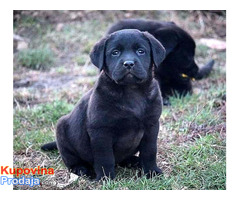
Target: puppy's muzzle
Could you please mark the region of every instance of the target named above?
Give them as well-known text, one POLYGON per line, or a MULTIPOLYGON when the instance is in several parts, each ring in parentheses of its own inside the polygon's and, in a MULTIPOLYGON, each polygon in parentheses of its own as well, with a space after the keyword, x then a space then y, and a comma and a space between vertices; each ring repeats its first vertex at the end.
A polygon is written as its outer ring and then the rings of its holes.
POLYGON ((129 70, 130 70, 135 66, 135 62, 133 61, 127 60, 129 61, 124 61, 123 63, 123 67, 124 67, 129 70))

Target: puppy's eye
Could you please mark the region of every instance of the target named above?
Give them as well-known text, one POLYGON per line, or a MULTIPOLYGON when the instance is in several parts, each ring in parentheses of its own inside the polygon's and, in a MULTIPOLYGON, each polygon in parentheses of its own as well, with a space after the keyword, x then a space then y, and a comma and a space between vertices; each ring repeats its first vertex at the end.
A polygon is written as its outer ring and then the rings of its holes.
POLYGON ((141 55, 145 54, 145 53, 144 49, 140 48, 137 50, 137 53, 141 55))
POLYGON ((120 54, 120 51, 118 50, 113 50, 112 53, 113 56, 116 56, 120 54))

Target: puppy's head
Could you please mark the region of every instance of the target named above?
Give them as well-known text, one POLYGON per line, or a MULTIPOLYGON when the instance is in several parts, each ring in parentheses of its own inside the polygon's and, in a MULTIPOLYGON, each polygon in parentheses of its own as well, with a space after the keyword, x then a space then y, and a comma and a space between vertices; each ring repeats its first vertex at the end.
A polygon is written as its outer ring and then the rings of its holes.
POLYGON ((134 29, 129 29, 127 30, 121 30, 108 35, 97 43, 94 47, 90 55, 92 63, 100 69, 105 71, 112 80, 119 84, 136 84, 143 83, 151 77, 152 70, 152 65, 159 66, 165 57, 165 50, 161 43, 148 33, 139 31, 134 29))

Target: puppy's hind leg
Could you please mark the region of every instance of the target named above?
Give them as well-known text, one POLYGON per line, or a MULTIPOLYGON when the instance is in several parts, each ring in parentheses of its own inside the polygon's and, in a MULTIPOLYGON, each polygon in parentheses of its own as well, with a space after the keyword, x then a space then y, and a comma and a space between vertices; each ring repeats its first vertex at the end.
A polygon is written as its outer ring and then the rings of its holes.
POLYGON ((94 172, 93 167, 90 166, 87 162, 83 161, 80 157, 76 155, 76 153, 71 150, 65 146, 66 147, 61 147, 61 150, 60 150, 63 161, 67 167, 69 171, 70 172, 75 174, 79 176, 87 176, 91 178, 95 178, 95 176, 94 172))
POLYGON ((67 123, 65 119, 63 118, 61 118, 58 123, 57 126, 56 136, 57 142, 57 146, 61 155, 62 159, 64 163, 67 167, 69 171, 79 176, 81 176, 85 175, 91 177, 89 178, 94 178, 94 174, 93 169, 89 164, 80 158, 70 142, 68 136, 67 138, 68 132, 67 123))

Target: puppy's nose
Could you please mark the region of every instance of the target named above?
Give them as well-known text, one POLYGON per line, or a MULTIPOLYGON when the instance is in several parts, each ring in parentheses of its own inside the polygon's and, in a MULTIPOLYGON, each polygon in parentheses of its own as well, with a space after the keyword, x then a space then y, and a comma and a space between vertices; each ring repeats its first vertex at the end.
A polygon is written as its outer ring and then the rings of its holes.
POLYGON ((128 69, 130 69, 128 70, 132 69, 135 64, 134 65, 134 61, 124 61, 123 66, 128 69))

